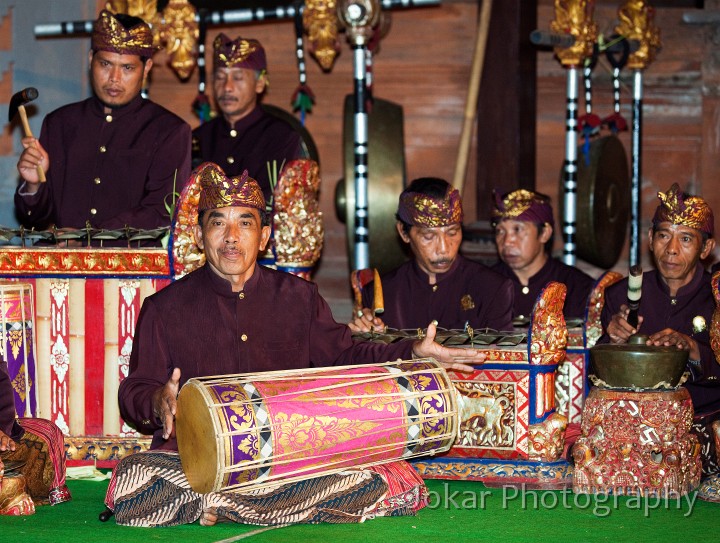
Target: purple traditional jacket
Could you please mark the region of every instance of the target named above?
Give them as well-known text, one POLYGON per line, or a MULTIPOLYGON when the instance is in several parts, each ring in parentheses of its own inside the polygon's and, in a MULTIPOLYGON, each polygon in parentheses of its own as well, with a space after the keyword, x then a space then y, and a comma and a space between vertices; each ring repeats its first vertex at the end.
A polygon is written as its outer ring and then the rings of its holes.
MULTIPOLYGON (((437 320, 439 326, 448 329, 464 329, 466 323, 475 329, 490 328, 497 330, 512 330, 512 312, 513 298, 511 282, 482 264, 466 259, 459 254, 448 272, 436 275, 436 285, 430 285, 428 276, 413 259, 381 277, 385 310, 380 316, 389 327, 401 329, 425 328, 433 320, 437 320)), ((363 307, 373 307, 373 281, 363 288, 363 307)))
POLYGON ((535 303, 543 288, 551 281, 564 283, 567 289, 563 312, 566 318, 580 318, 585 319, 588 300, 595 282, 593 278, 576 268, 565 264, 554 258, 548 258, 544 266, 534 275, 529 280, 527 286, 522 285, 516 274, 505 262, 501 261, 492 266, 493 270, 512 280, 514 289, 514 309, 513 317, 519 318, 531 316, 535 303))
MULTIPOLYGON (((644 318, 638 332, 648 335, 669 328, 692 337, 699 345, 701 356, 702 377, 684 383, 692 398, 696 415, 708 414, 720 410, 720 367, 710 346, 709 330, 715 305, 711 287, 711 277, 699 263, 692 280, 688 285, 681 287, 675 297, 669 296, 669 289, 656 269, 643 274, 642 293, 638 314, 644 318), (697 316, 704 317, 706 325, 705 330, 698 332, 693 331, 693 319, 697 316)), ((618 312, 622 304, 627 304, 628 281, 626 277, 605 290, 605 302, 601 316, 603 328, 605 331, 614 314, 618 312)), ((608 335, 603 335, 599 341, 605 343, 609 341, 608 335)))
POLYGON ((283 120, 266 113, 259 104, 252 112, 231 126, 222 115, 204 123, 193 130, 192 152, 194 165, 198 166, 202 162, 210 161, 221 167, 228 177, 240 176, 246 168, 250 177, 258 181, 267 201, 272 194, 268 172, 268 162, 276 161, 278 178, 282 163, 302 157, 300 134, 294 130, 292 126, 283 120))
POLYGON ((164 108, 138 95, 127 105, 113 110, 110 115, 105 115, 103 104, 95 97, 59 108, 45 117, 39 140, 49 154, 50 166, 47 172, 47 182, 40 185, 38 192, 30 196, 21 196, 19 186, 15 196, 15 205, 23 226, 44 229, 53 224, 58 227, 84 228, 88 221, 93 228, 120 229, 126 226, 143 229, 153 229, 170 225, 170 218, 165 206, 173 191, 180 192, 190 173, 191 128, 184 120, 164 108))
POLYGON ((152 394, 166 383, 175 367, 181 369, 181 385, 190 378, 211 375, 221 375, 337 365, 378 363, 412 357, 412 340, 390 345, 352 341, 349 327, 335 321, 327 304, 318 291, 317 285, 287 273, 277 271, 258 265, 241 293, 233 292, 230 284, 205 265, 146 299, 141 307, 129 365, 129 375, 120 384, 119 401, 122 417, 144 433, 153 434, 152 448, 177 449, 175 438, 163 441, 161 425, 152 414, 152 394))
POLYGON ((23 435, 24 431, 20 425, 16 422, 16 414, 14 400, 14 395, 11 380, 6 362, 0 358, 0 430, 13 439, 17 440, 23 435))

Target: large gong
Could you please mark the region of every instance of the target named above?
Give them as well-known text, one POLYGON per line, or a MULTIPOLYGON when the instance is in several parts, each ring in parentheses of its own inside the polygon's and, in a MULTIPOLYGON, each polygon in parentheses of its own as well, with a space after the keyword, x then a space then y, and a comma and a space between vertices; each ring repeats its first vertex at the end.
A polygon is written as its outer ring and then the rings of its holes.
MULTIPOLYGON (((617 263, 627 238, 631 195, 628 159, 623 144, 615 135, 600 137, 590 143, 589 160, 585 157, 582 147, 578 147, 577 158, 578 169, 577 176, 577 208, 576 253, 577 257, 589 263, 604 269, 610 268, 617 263)), ((563 178, 561 173, 560 206, 561 218, 564 217, 563 178)))
POLYGON ((261 106, 264 111, 269 114, 287 122, 301 137, 301 144, 302 158, 310 158, 319 164, 319 156, 317 148, 311 135, 305 126, 291 113, 277 106, 270 104, 262 104, 261 106))
MULTIPOLYGON (((398 266, 406 260, 405 249, 395 227, 398 198, 405 186, 405 171, 403 125, 403 111, 400 105, 375 97, 368 118, 368 199, 369 259, 369 266, 375 268, 384 273, 398 266)), ((354 216, 355 208, 353 95, 347 95, 344 104, 343 148, 344 152, 344 178, 336 184, 335 198, 336 212, 340 221, 346 224, 348 255, 351 270, 355 270, 354 255, 354 216)))

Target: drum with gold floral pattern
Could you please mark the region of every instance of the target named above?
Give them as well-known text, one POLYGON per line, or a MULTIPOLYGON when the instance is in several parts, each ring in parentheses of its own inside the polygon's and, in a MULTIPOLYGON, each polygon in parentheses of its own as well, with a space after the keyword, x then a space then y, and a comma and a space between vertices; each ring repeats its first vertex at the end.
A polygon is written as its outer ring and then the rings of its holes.
POLYGON ((184 471, 193 490, 202 492, 264 486, 334 473, 351 468, 360 468, 413 457, 430 455, 447 451, 457 437, 457 410, 454 387, 444 369, 434 359, 419 359, 374 365, 293 370, 189 379, 179 392, 176 422, 178 448, 184 471))

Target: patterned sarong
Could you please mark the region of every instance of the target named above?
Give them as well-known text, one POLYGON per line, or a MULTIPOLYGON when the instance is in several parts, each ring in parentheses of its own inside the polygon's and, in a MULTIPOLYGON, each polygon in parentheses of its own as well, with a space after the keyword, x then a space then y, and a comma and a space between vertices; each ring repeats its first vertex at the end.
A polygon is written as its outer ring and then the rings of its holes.
POLYGON ((363 470, 351 470, 261 489, 213 492, 200 494, 192 490, 182 469, 179 454, 170 452, 149 451, 134 454, 120 461, 113 472, 106 498, 106 506, 114 511, 117 524, 135 526, 170 526, 196 522, 201 516, 204 509, 216 508, 218 515, 239 523, 268 526, 281 526, 299 523, 352 523, 379 516, 410 515, 427 504, 427 492, 424 483, 411 466, 403 461, 363 470))
POLYGON ((16 443, 16 451, 3 453, 3 461, 25 461, 24 465, 19 469, 25 478, 28 492, 36 505, 45 504, 55 505, 72 499, 65 483, 66 467, 64 445, 64 437, 61 430, 53 423, 45 419, 33 418, 22 418, 17 421, 25 429, 25 433, 16 443))
POLYGON ((720 467, 718 460, 715 444, 714 433, 712 426, 713 422, 720 419, 720 412, 707 415, 697 415, 693 420, 691 431, 697 436, 701 449, 702 471, 703 476, 713 475, 720 473, 720 467))

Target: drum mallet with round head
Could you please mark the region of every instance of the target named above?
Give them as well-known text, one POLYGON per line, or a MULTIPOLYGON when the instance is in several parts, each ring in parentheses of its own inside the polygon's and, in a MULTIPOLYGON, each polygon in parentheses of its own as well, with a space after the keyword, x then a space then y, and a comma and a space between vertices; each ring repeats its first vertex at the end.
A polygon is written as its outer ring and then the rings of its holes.
MULTIPOLYGON (((9 107, 8 122, 12 122, 16 114, 20 115, 25 137, 34 138, 27 118, 27 114, 24 105, 38 98, 38 90, 33 87, 29 87, 14 94, 10 101, 9 107)), ((46 182, 45 172, 39 163, 37 169, 40 182, 46 182)))

